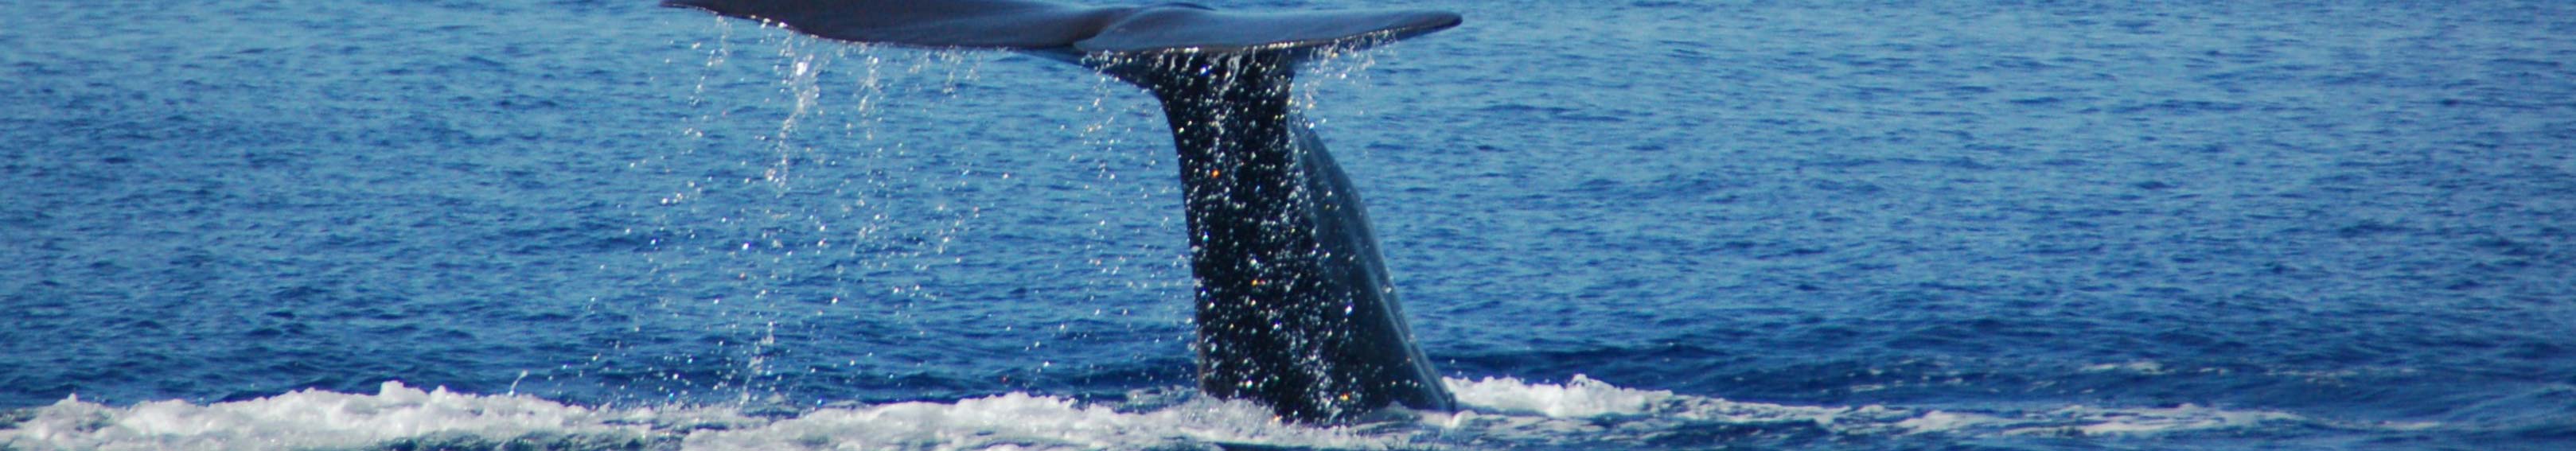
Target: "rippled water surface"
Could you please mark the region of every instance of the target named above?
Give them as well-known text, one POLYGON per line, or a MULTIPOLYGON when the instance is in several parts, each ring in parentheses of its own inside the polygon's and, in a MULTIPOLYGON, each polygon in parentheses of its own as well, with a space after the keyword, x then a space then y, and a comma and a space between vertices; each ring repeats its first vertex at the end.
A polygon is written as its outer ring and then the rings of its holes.
POLYGON ((2576 443, 2576 6, 2553 2, 2164 2, 1869 2, 1213 1, 1221 9, 1437 8, 1465 14, 1463 27, 1308 68, 1301 82, 1321 134, 1366 195, 1418 340, 1472 410, 1352 429, 1273 424, 1259 409, 1192 396, 1187 344, 1189 283, 1169 138, 1149 96, 1071 65, 1020 55, 849 46, 638 1, 228 2, 185 0, 0 3, 0 223, 0 449, 407 449, 525 444, 562 449, 1195 449, 1241 447, 1351 449, 2566 449, 2576 443))

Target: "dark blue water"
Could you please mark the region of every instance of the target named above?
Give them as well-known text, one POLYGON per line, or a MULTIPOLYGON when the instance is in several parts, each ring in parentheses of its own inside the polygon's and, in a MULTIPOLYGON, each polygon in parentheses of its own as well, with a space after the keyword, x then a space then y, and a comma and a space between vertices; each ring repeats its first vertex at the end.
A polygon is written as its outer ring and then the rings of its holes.
POLYGON ((1068 65, 1017 55, 848 47, 636 1, 103 2, 0 4, 0 210, 0 409, 0 449, 374 447, 523 439, 572 448, 772 449, 791 446, 1125 448, 1243 443, 1315 448, 2563 449, 2576 444, 2576 11, 2556 2, 2095 4, 2080 2, 1211 2, 1227 9, 1438 8, 1465 13, 1466 26, 1312 69, 1305 78, 1320 132, 1367 196, 1419 342, 1478 412, 1365 431, 1307 431, 1189 395, 1188 279, 1168 136, 1148 96, 1068 65), (313 417, 350 406, 414 416, 313 417))

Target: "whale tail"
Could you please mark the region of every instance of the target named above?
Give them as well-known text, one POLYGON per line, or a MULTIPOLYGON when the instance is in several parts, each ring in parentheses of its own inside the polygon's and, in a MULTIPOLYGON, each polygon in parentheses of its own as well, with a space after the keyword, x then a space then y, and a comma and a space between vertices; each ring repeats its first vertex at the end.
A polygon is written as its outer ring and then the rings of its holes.
POLYGON ((1256 400, 1288 420, 1335 423, 1368 420, 1391 405, 1434 410, 1454 410, 1454 399, 1412 342, 1358 195, 1317 137, 1298 117, 1289 93, 1298 63, 1323 55, 1377 45, 1454 27, 1462 21, 1456 14, 1434 11, 1342 11, 1252 14, 1224 12, 1187 4, 1108 8, 1076 7, 1021 0, 668 0, 662 4, 776 24, 801 33, 842 41, 935 48, 999 49, 1030 53, 1084 65, 1147 89, 1162 102, 1180 159, 1196 288, 1198 376, 1202 392, 1219 398, 1256 400))
POLYGON ((1212 53, 1309 49, 1391 41, 1456 27, 1462 18, 1450 12, 1405 10, 1266 13, 1234 13, 1183 3, 1136 7, 1090 8, 1022 0, 665 0, 664 6, 694 8, 722 15, 778 24, 801 33, 834 40, 938 48, 976 48, 1076 55, 1165 51, 1212 53))

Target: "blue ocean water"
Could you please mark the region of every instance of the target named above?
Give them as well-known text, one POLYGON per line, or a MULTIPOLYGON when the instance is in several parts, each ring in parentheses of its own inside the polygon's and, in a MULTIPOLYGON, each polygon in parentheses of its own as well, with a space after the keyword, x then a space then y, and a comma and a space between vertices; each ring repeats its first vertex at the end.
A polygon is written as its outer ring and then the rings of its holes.
POLYGON ((568 449, 992 448, 1887 449, 2566 449, 2576 442, 2576 6, 2555 2, 2172 2, 1864 2, 1216 1, 1227 9, 1432 8, 1463 12, 1465 26, 1313 68, 1304 78, 1317 127, 1366 196, 1419 341, 1474 411, 1364 430, 1303 429, 1189 394, 1188 280, 1168 137, 1149 97, 1078 68, 1022 55, 852 47, 637 1, 231 2, 8 2, 0 14, 0 244, 0 435, 0 449, 246 449, 466 447, 511 441, 568 449))

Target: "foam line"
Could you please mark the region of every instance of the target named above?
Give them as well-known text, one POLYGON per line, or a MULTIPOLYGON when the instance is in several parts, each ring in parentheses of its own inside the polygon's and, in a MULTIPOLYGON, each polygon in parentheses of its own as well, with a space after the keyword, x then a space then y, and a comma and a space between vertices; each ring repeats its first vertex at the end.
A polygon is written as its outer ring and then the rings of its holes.
POLYGON ((385 382, 374 395, 309 390, 250 400, 200 405, 175 400, 116 407, 70 399, 0 417, 0 450, 206 450, 474 448, 754 450, 819 447, 830 449, 1198 449, 1225 446, 1325 449, 1386 449, 1461 444, 1645 443, 1666 436, 1719 429, 1783 432, 1784 436, 1897 437, 1933 434, 1956 436, 2138 436, 2318 423, 2290 413, 2193 405, 2151 408, 2063 407, 2049 410, 1970 412, 1877 406, 1801 406, 1746 402, 1624 387, 1578 375, 1563 383, 1530 382, 1510 378, 1444 379, 1463 406, 1455 413, 1421 412, 1408 421, 1341 427, 1314 427, 1284 423, 1263 405, 1183 394, 1176 401, 1139 391, 1128 404, 1085 403, 1069 398, 1014 393, 949 402, 912 402, 814 409, 786 419, 748 415, 736 406, 666 406, 606 409, 564 404, 522 395, 475 395, 385 382))

